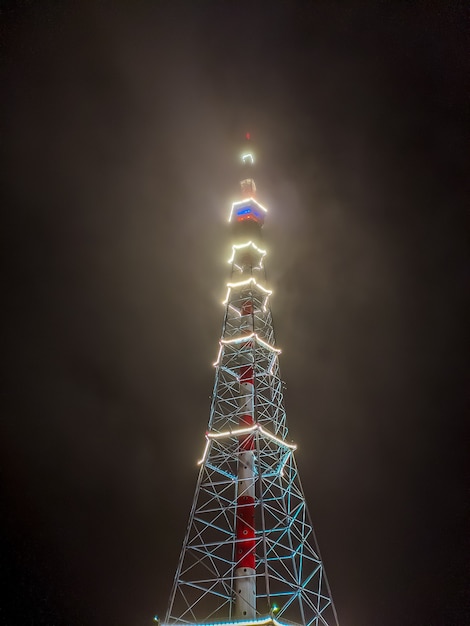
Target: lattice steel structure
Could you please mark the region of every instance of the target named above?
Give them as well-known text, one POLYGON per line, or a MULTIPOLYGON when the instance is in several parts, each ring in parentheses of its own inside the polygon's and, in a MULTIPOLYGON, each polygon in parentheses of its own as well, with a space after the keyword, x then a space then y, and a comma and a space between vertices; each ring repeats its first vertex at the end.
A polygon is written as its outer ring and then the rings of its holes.
POLYGON ((165 619, 165 624, 202 624, 226 622, 240 625, 295 624, 306 626, 338 626, 338 620, 307 508, 294 457, 295 446, 288 438, 278 358, 280 351, 276 346, 269 299, 272 292, 265 287, 264 253, 261 240, 261 231, 267 210, 256 200, 252 155, 249 150, 242 157, 241 200, 233 204, 230 219, 234 240, 231 260, 231 278, 227 286, 224 321, 217 359, 215 363, 216 373, 210 416, 194 499, 165 619))

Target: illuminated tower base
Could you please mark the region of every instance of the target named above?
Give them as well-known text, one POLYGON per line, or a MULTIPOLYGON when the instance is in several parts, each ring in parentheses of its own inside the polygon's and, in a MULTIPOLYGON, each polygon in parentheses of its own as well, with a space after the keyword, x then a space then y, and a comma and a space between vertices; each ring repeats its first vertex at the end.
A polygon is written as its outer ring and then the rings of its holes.
POLYGON ((165 619, 165 624, 205 624, 225 622, 279 626, 283 624, 338 626, 336 613, 305 501, 294 457, 295 446, 288 438, 278 358, 280 351, 276 346, 269 300, 271 293, 265 286, 261 232, 267 210, 255 199, 256 189, 252 175, 253 157, 249 152, 242 157, 244 171, 241 186, 241 200, 233 204, 230 218, 234 240, 231 263, 231 279, 227 286, 224 321, 217 359, 214 392, 194 499, 165 619))

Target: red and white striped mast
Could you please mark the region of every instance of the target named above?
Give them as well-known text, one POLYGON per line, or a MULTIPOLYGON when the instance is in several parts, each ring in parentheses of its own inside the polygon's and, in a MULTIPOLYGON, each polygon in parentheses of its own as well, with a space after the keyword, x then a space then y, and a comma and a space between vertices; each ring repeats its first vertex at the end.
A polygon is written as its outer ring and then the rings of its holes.
MULTIPOLYGON (((255 455, 253 434, 239 436, 239 451, 237 481, 238 487, 236 506, 236 548, 234 576, 234 596, 235 600, 234 615, 235 619, 254 619, 256 614, 255 535, 255 455)), ((240 357, 239 380, 240 393, 239 410, 239 428, 252 428, 256 421, 255 411, 254 348, 253 336, 254 330, 254 313, 253 298, 249 297, 242 302, 240 312, 240 333, 249 337, 240 357)), ((263 220, 262 216, 255 216, 252 212, 237 214, 232 212, 233 228, 242 239, 259 240, 263 220)), ((256 187, 252 175, 254 159, 249 143, 250 135, 246 133, 247 144, 242 159, 244 176, 240 183, 243 200, 256 197, 256 187)), ((255 248, 247 246, 246 251, 241 258, 242 281, 252 279, 253 269, 259 256, 254 257, 255 248)))

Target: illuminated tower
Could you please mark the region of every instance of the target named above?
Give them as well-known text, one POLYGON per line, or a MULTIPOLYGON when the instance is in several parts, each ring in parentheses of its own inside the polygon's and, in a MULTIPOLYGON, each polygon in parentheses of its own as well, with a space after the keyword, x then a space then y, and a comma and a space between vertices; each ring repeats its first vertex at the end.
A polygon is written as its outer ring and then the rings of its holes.
POLYGON ((232 205, 230 217, 233 239, 230 280, 227 285, 224 320, 215 367, 215 381, 209 420, 194 499, 165 619, 165 624, 205 624, 224 622, 250 624, 286 624, 338 626, 337 617, 307 508, 294 457, 295 446, 288 438, 278 358, 280 351, 276 346, 269 300, 271 292, 265 285, 264 256, 261 233, 267 210, 257 199, 253 174, 254 160, 248 142, 247 149, 242 157, 241 199, 232 205))

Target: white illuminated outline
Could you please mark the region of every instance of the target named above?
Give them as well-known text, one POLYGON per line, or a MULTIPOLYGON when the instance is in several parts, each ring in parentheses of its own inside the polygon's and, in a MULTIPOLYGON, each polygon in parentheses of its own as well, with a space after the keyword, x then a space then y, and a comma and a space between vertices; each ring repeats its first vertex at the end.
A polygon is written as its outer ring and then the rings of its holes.
POLYGON ((246 199, 239 201, 233 203, 229 219, 229 223, 232 219, 232 217, 234 209, 239 206, 252 203, 254 204, 260 209, 266 213, 269 211, 256 200, 251 197, 246 199))
POLYGON ((237 436, 251 433, 257 429, 257 425, 255 425, 250 427, 242 428, 221 432, 212 433, 208 432, 206 435, 207 438, 212 439, 216 439, 225 438, 233 436, 237 436))
POLYGON ((250 153, 245 153, 247 154, 243 154, 241 158, 243 162, 244 164, 248 158, 249 159, 252 165, 254 162, 254 158, 252 154, 250 153))
POLYGON ((209 445, 210 447, 210 440, 206 435, 206 442, 202 458, 196 463, 199 465, 201 465, 205 460, 207 456, 209 445))
MULTIPOLYGON (((222 304, 225 305, 229 302, 231 291, 233 289, 249 285, 250 283, 257 287, 261 291, 265 293, 265 298, 263 304, 263 309, 265 312, 268 298, 272 295, 272 291, 264 287, 258 283, 255 278, 251 277, 249 279, 235 283, 227 283, 228 288, 226 298, 222 304)), ((236 307, 231 306, 236 310, 236 307)))
POLYGON ((291 450, 296 450, 298 445, 294 444, 290 444, 279 438, 275 436, 261 426, 258 426, 258 428, 262 434, 266 437, 279 444, 291 450))
POLYGON ((219 344, 219 350, 216 362, 213 363, 214 368, 215 367, 219 365, 222 353, 223 347, 223 345, 220 341, 219 344))
POLYGON ((254 338, 262 345, 269 350, 278 354, 280 354, 281 350, 271 345, 267 342, 259 337, 257 333, 254 332, 247 335, 243 335, 239 337, 234 338, 225 340, 226 339, 221 339, 220 342, 225 345, 236 343, 240 343, 248 340, 254 338))
POLYGON ((266 251, 261 249, 255 244, 251 241, 248 242, 243 244, 233 245, 232 248, 232 253, 231 257, 228 261, 229 265, 230 264, 234 263, 235 267, 241 271, 242 271, 242 266, 238 265, 235 261, 235 257, 237 252, 241 250, 250 246, 260 255, 259 261, 259 265, 253 269, 263 269, 263 259, 266 254, 266 251))
POLYGON ((282 351, 279 349, 272 346, 261 338, 254 332, 249 334, 234 338, 225 340, 225 339, 219 340, 220 347, 217 359, 214 363, 214 367, 218 366, 220 362, 220 359, 223 348, 224 345, 235 344, 239 343, 246 342, 253 338, 264 347, 276 354, 280 354, 282 351))
POLYGON ((231 288, 235 288, 247 285, 251 283, 255 285, 261 290, 268 295, 272 295, 272 291, 264 287, 258 283, 254 277, 251 277, 247 279, 246 280, 232 283, 227 283, 227 287, 231 288))
MULTIPOLYGON (((274 626, 287 626, 287 624, 280 622, 272 617, 265 617, 267 618, 256 619, 258 620, 235 621, 231 621, 212 623, 198 623, 197 626, 265 626, 270 623, 274 626)), ((170 626, 187 626, 187 623, 175 623, 170 626)), ((171 625, 162 624, 162 626, 169 626, 171 625)))
POLYGON ((237 251, 244 248, 251 246, 260 254, 261 254, 263 258, 266 254, 266 251, 260 248, 255 244, 251 241, 249 241, 249 242, 241 244, 234 244, 232 247, 232 255, 231 257, 228 261, 228 263, 232 263, 234 260, 236 252, 237 251))
MULTIPOLYGON (((297 444, 290 444, 274 435, 258 424, 256 424, 250 427, 225 431, 218 433, 212 433, 210 432, 206 433, 206 443, 203 455, 197 464, 200 465, 206 460, 209 447, 211 440, 229 438, 236 436, 246 435, 258 431, 265 437, 288 449, 293 451, 297 449, 297 444)), ((287 460, 287 458, 282 467, 283 469, 287 460)))

